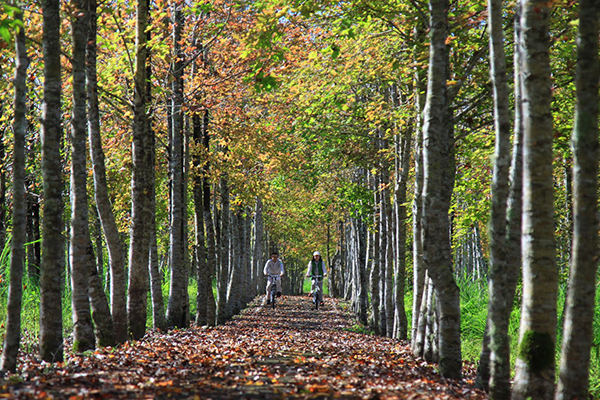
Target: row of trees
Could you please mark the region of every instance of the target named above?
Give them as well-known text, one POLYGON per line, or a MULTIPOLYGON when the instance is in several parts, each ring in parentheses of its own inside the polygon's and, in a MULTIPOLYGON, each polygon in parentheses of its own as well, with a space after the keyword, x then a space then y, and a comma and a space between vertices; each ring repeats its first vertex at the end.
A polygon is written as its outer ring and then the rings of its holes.
MULTIPOLYGON (((76 350, 142 337, 146 329, 147 290, 151 293, 154 327, 188 326, 194 302, 196 324, 220 323, 241 309, 251 296, 262 291, 261 269, 266 253, 277 247, 286 260, 290 292, 301 292, 301 272, 314 248, 329 254, 331 293, 348 298, 359 319, 384 336, 411 340, 414 354, 438 363, 442 376, 460 378, 462 364, 459 277, 489 281, 489 316, 479 369, 480 384, 495 398, 552 398, 554 394, 558 271, 570 274, 558 397, 575 398, 587 393, 596 254, 597 108, 597 86, 590 84, 597 68, 598 6, 585 0, 577 13, 571 3, 557 6, 542 1, 524 0, 504 8, 501 2, 446 2, 361 1, 355 4, 314 1, 215 2, 192 5, 175 2, 93 4, 92 0, 61 6, 57 0, 45 0, 41 15, 26 6, 23 28, 15 50, 3 47, 1 56, 19 61, 13 101, 2 99, 2 112, 13 124, 13 166, 12 202, 25 195, 25 217, 13 206, 11 279, 19 283, 23 244, 41 238, 40 280, 41 296, 40 342, 42 358, 49 361, 62 359, 62 321, 59 306, 66 270, 71 281, 76 350), (515 383, 511 388, 508 325, 521 264, 523 268, 522 320, 515 383), (105 242, 91 241, 89 203, 97 209, 105 242), (62 109, 70 110, 71 136, 63 137, 61 127, 62 109), (70 211, 68 259, 63 245, 64 211, 70 211), (42 198, 42 234, 35 234, 37 197, 42 198), (70 201, 64 201, 62 175, 71 173, 70 201), (93 186, 86 179, 86 145, 91 155, 93 186), (110 290, 108 302, 98 278, 105 269, 110 290), (412 319, 408 321, 404 293, 412 292, 412 319), (70 16, 70 35, 60 26, 60 15, 70 16), (161 281, 169 279, 168 301, 162 299, 161 281), (109 256, 102 270, 92 251, 109 256), (188 282, 196 283, 197 299, 189 299, 188 282), (21 135, 30 143, 20 163, 21 135), (573 158, 567 144, 574 124, 573 158), (572 55, 579 30, 578 60, 572 55), (36 98, 44 98, 43 108, 36 108, 36 98), (577 103, 576 124, 571 120, 577 103), (576 78, 578 99, 573 99, 576 78)), ((3 369, 13 369, 20 329, 9 321, 7 331, 3 369)), ((34 276, 37 251, 28 243, 28 270, 34 276)), ((18 316, 20 292, 11 290, 9 309, 18 316)))

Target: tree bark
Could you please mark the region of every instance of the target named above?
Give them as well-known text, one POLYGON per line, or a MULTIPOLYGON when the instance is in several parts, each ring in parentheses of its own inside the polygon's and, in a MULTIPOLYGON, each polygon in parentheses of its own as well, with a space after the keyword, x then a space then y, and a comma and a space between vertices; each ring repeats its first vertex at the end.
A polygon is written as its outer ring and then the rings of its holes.
POLYGON ((115 332, 115 339, 119 344, 127 341, 127 320, 125 258, 124 244, 120 235, 110 201, 106 175, 105 158, 100 130, 98 90, 97 77, 97 43, 96 39, 97 33, 97 0, 90 0, 90 25, 89 38, 87 44, 87 87, 88 109, 88 128, 89 142, 93 171, 95 201, 106 242, 109 261, 110 281, 110 303, 115 332))
POLYGON ((229 185, 226 176, 222 176, 220 182, 221 208, 221 220, 219 258, 219 271, 217 285, 217 324, 223 324, 227 319, 227 288, 230 268, 229 261, 230 260, 229 253, 231 237, 230 220, 230 214, 229 185))
POLYGON ((452 121, 448 101, 446 81, 448 66, 448 56, 446 47, 448 0, 430 0, 431 15, 430 36, 430 56, 426 105, 424 110, 423 147, 424 180, 423 191, 423 257, 436 291, 436 298, 439 309, 439 344, 440 374, 445 378, 459 379, 462 375, 462 365, 460 331, 460 305, 459 290, 452 273, 452 257, 451 252, 449 218, 448 214, 454 180, 454 142, 452 132, 452 121))
POLYGON ((181 6, 176 2, 172 3, 172 33, 174 60, 173 65, 171 133, 170 147, 171 153, 169 168, 172 181, 171 188, 171 217, 169 254, 171 274, 169 299, 167 309, 167 321, 169 326, 186 327, 187 299, 186 263, 184 256, 184 230, 185 212, 184 159, 183 116, 183 55, 181 49, 181 36, 183 21, 181 6))
POLYGON ((72 302, 74 333, 73 349, 77 352, 93 349, 95 345, 89 298, 89 277, 91 272, 89 269, 87 248, 89 237, 87 188, 87 169, 86 132, 87 116, 85 60, 89 26, 89 8, 86 0, 75 0, 71 3, 74 7, 71 17, 72 37, 73 44, 72 63, 73 87, 73 109, 71 125, 72 158, 71 177, 71 222, 70 255, 72 291, 72 302))
POLYGON ((520 330, 519 348, 515 369, 515 377, 512 398, 516 400, 529 398, 550 399, 554 396, 556 309, 558 274, 556 268, 554 235, 553 206, 552 148, 553 131, 551 109, 552 100, 549 55, 549 34, 550 5, 542 1, 532 0, 521 0, 522 13, 520 23, 522 35, 519 45, 522 49, 523 99, 524 155, 523 180, 523 301, 520 330))
POLYGON ((407 213, 406 209, 407 195, 407 183, 410 164, 411 133, 409 129, 402 135, 396 135, 395 142, 396 174, 394 195, 395 233, 395 245, 396 251, 394 273, 395 278, 394 285, 395 299, 394 326, 393 337, 400 340, 406 340, 408 336, 408 329, 404 298, 405 294, 406 264, 406 225, 407 213))
MULTIPOLYGON (((210 165, 207 162, 204 167, 203 182, 203 204, 204 220, 206 224, 207 267, 207 279, 208 285, 206 301, 207 315, 207 323, 210 327, 216 324, 216 304, 213 289, 213 282, 217 268, 217 257, 215 225, 211 211, 211 196, 210 183, 208 177, 210 165)), ((209 120, 209 112, 205 109, 203 120, 203 139, 204 151, 208 153, 210 146, 210 137, 208 132, 209 120)))
POLYGON ((148 23, 148 2, 143 0, 138 2, 136 21, 136 51, 134 85, 135 96, 134 101, 134 107, 132 151, 132 210, 130 234, 129 261, 129 283, 127 296, 128 332, 132 339, 139 339, 145 335, 147 311, 147 297, 149 282, 148 264, 149 258, 149 237, 148 232, 149 206, 148 197, 151 192, 148 183, 148 147, 150 140, 150 136, 147 111, 147 73, 146 62, 147 58, 146 37, 146 30, 148 23))
POLYGON ((415 171, 414 184, 414 196, 412 206, 412 213, 413 243, 412 249, 413 255, 413 298, 412 313, 411 336, 411 348, 415 356, 422 356, 422 335, 418 336, 418 330, 421 323, 421 305, 425 288, 425 281, 426 267, 423 260, 422 225, 422 216, 423 200, 422 196, 423 184, 423 167, 422 118, 420 117, 423 107, 426 88, 420 74, 416 72, 416 84, 415 103, 417 110, 417 119, 416 134, 414 148, 414 167, 415 171), (421 337, 420 341, 417 339, 421 337))
POLYGON ((588 398, 589 382, 590 350, 592 345, 598 248, 598 227, 597 204, 599 148, 598 135, 598 77, 600 73, 598 47, 600 7, 597 1, 589 0, 580 0, 579 19, 578 57, 576 81, 577 100, 573 140, 574 166, 573 170, 574 182, 574 223, 572 261, 567 299, 559 378, 556 396, 557 400, 588 398))
POLYGON ((43 203, 42 254, 40 280, 40 351, 42 360, 49 362, 59 362, 63 360, 62 309, 62 294, 65 262, 63 233, 62 162, 60 153, 62 140, 61 121, 61 93, 60 30, 60 0, 43 0, 43 21, 44 91, 42 123, 42 169, 44 205, 43 203))
MULTIPOLYGON (((0 371, 16 372, 18 350, 20 345, 21 325, 22 283, 24 264, 24 249, 26 228, 25 167, 25 140, 27 125, 27 108, 26 104, 27 92, 26 82, 29 59, 26 53, 26 46, 24 26, 20 27, 15 35, 16 61, 14 84, 13 155, 13 196, 12 219, 12 234, 10 264, 10 283, 8 296, 6 330, 0 366, 0 371)), ((23 13, 20 11, 15 14, 15 19, 23 21, 23 13)))
POLYGON ((478 370, 478 379, 484 388, 489 388, 491 397, 495 399, 510 399, 510 339, 508 335, 509 320, 512 309, 516 278, 518 266, 507 262, 507 211, 509 192, 510 143, 510 127, 509 94, 504 47, 502 8, 502 0, 488 0, 489 13, 490 53, 491 76, 494 94, 494 115, 496 139, 492 188, 492 206, 490 238, 489 304, 485 338, 478 370))
POLYGON ((98 345, 102 347, 112 346, 116 345, 113 320, 111 316, 110 309, 103 287, 101 278, 98 270, 98 266, 95 261, 95 257, 92 242, 88 236, 87 255, 87 269, 90 273, 88 283, 89 295, 92 311, 92 316, 95 326, 95 334, 98 345))

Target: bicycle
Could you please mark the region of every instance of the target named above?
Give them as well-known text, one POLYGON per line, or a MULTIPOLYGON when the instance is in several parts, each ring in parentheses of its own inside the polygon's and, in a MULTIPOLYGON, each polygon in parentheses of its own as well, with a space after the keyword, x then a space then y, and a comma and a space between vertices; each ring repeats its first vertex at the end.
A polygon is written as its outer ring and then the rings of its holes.
POLYGON ((319 295, 321 291, 320 287, 318 283, 318 282, 323 280, 323 275, 315 275, 310 277, 313 282, 313 301, 315 305, 315 309, 318 310, 320 301, 320 297, 319 295))
POLYGON ((270 293, 269 294, 269 300, 273 309, 275 308, 275 300, 277 296, 277 279, 280 275, 268 275, 268 279, 271 285, 270 293))

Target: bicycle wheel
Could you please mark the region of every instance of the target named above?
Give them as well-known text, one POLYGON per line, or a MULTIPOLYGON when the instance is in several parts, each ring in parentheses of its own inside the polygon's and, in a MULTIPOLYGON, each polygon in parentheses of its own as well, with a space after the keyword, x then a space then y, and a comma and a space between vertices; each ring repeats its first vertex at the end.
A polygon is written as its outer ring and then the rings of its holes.
POLYGON ((315 310, 318 310, 319 306, 319 300, 318 302, 319 295, 318 297, 318 292, 319 291, 315 292, 314 296, 315 310))
POLYGON ((270 295, 271 299, 272 308, 275 309, 275 305, 276 297, 275 292, 276 291, 272 290, 270 295))

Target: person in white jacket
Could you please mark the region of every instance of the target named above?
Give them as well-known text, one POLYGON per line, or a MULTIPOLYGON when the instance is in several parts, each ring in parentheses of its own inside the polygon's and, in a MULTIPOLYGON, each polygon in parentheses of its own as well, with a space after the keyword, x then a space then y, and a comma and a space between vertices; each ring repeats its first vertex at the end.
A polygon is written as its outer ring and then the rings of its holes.
POLYGON ((321 257, 320 252, 316 251, 313 254, 312 260, 308 264, 308 266, 306 274, 306 278, 309 278, 313 276, 320 276, 320 278, 312 279, 311 294, 315 291, 317 284, 320 290, 319 293, 319 299, 316 300, 320 302, 320 305, 324 305, 323 298, 323 277, 327 276, 327 271, 326 266, 321 257))
MULTIPOLYGON (((265 276, 273 275, 277 275, 276 282, 277 297, 280 297, 282 292, 281 278, 284 274, 284 270, 283 263, 279 257, 278 252, 273 252, 270 259, 266 263, 263 272, 265 276)), ((269 296, 271 289, 271 280, 267 279, 266 294, 266 300, 268 305, 270 302, 269 296)))

